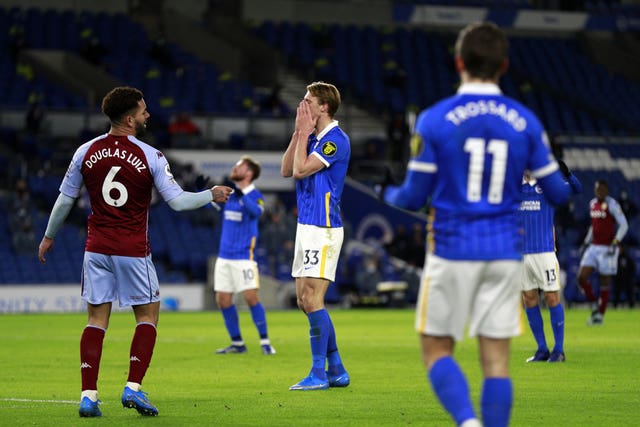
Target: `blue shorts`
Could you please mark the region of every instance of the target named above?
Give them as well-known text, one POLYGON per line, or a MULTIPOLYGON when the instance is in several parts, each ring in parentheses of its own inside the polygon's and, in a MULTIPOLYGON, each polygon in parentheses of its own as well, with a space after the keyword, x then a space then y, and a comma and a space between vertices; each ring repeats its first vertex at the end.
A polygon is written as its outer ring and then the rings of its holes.
POLYGON ((584 253, 580 263, 580 267, 584 266, 591 267, 598 271, 599 274, 606 276, 615 276, 617 273, 617 266, 619 253, 619 249, 616 245, 613 249, 609 246, 605 245, 598 245, 590 244, 584 253))
POLYGON ((81 298, 89 304, 102 304, 118 300, 121 307, 149 304, 160 300, 159 284, 156 271, 152 261, 151 255, 144 257, 131 257, 101 254, 85 251, 83 265, 81 298))

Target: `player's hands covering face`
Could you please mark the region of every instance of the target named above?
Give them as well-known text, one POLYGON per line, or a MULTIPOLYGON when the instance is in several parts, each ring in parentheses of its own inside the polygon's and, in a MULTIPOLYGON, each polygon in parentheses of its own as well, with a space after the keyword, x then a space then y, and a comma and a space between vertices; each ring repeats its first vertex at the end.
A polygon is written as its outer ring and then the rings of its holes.
POLYGON ((317 118, 313 118, 310 106, 305 100, 302 100, 297 108, 297 111, 295 123, 295 128, 299 131, 306 135, 310 134, 314 131, 316 124, 317 118))

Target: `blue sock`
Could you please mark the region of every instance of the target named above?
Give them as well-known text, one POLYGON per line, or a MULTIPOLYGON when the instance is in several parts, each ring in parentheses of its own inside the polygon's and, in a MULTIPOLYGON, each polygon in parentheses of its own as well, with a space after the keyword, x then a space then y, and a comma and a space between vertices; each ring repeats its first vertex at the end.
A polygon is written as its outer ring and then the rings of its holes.
POLYGON ((548 350, 545 337, 543 321, 539 305, 534 306, 525 310, 528 320, 531 329, 539 350, 548 350))
POLYGON ((433 365, 428 374, 433 390, 443 406, 453 418, 458 426, 468 419, 476 417, 471 400, 469 388, 467 381, 464 375, 458 365, 451 356, 440 358, 434 365, 433 365))
POLYGON ((252 318, 255 325, 259 333, 261 339, 265 339, 268 338, 267 329, 266 316, 265 311, 263 307, 259 301, 258 303, 250 308, 252 318))
POLYGON ((326 309, 322 309, 308 314, 308 318, 310 327, 310 339, 312 358, 313 362, 312 367, 312 371, 316 377, 321 379, 326 380, 325 365, 327 356, 327 349, 329 334, 329 322, 330 320, 326 309))
POLYGON ((510 378, 486 378, 483 384, 481 400, 482 415, 483 427, 499 427, 508 426, 509 422, 511 409, 513 401, 513 392, 512 383, 510 378))
POLYGON ((238 313, 235 305, 231 305, 231 306, 222 310, 223 317, 227 330, 232 341, 242 341, 242 337, 240 332, 239 325, 238 313))
POLYGON ((328 339, 327 352, 328 370, 331 375, 339 375, 345 372, 337 346, 335 331, 334 326, 330 317, 329 318, 329 335, 328 339))
POLYGON ((550 315, 551 324, 555 342, 553 352, 564 352, 563 346, 564 342, 564 318, 565 320, 564 310, 562 304, 558 304, 558 305, 549 309, 550 315))

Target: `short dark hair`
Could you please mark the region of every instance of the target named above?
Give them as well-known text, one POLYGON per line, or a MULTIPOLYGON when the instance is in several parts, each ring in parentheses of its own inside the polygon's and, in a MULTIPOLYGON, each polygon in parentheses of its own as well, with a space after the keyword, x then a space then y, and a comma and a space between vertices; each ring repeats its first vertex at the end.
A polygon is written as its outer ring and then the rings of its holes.
POLYGON ((257 180, 259 178, 261 171, 261 167, 260 163, 251 157, 247 155, 245 155, 241 157, 242 161, 247 164, 248 168, 251 170, 253 175, 252 180, 253 181, 257 180))
POLYGON ((461 30, 456 43, 455 54, 461 58, 466 70, 470 76, 483 79, 492 79, 498 77, 505 61, 508 57, 508 41, 504 32, 496 24, 489 22, 471 23, 461 30))
POLYGON ((337 88, 332 84, 319 81, 311 83, 307 87, 307 89, 312 96, 318 98, 319 104, 328 104, 328 109, 327 113, 330 117, 334 117, 341 103, 341 97, 337 88))
POLYGON ((138 89, 131 87, 124 86, 120 87, 116 87, 106 94, 102 102, 102 112, 107 116, 108 116, 111 122, 117 122, 127 113, 138 108, 138 102, 143 99, 143 93, 138 89))

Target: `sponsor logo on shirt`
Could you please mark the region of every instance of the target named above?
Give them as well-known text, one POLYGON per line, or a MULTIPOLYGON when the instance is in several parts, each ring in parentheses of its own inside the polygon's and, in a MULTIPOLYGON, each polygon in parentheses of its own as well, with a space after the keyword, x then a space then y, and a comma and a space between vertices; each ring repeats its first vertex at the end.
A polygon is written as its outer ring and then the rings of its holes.
POLYGON ((522 211, 537 211, 541 210, 541 208, 540 201, 536 200, 526 200, 521 202, 520 209, 522 211))
POLYGON ((242 212, 237 211, 225 210, 224 215, 225 219, 228 220, 237 222, 241 222, 242 220, 242 212))

